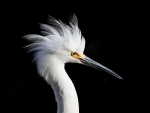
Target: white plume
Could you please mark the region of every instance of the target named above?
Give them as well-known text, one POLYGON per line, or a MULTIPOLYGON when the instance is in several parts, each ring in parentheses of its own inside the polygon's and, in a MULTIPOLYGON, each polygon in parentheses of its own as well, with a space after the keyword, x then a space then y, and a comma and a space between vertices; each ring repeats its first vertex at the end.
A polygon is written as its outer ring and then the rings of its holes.
POLYGON ((65 50, 70 52, 72 51, 80 53, 83 53, 85 46, 85 40, 83 36, 82 37, 81 32, 78 26, 78 21, 76 16, 74 15, 73 15, 69 23, 69 25, 67 25, 61 21, 60 20, 58 21, 54 18, 50 16, 49 16, 48 20, 49 24, 41 24, 42 32, 41 30, 42 35, 34 34, 32 34, 24 36, 24 38, 32 42, 33 43, 27 46, 25 46, 29 48, 29 52, 33 51, 35 52, 34 56, 34 60, 38 61, 41 57, 46 55, 49 54, 51 55, 56 54, 63 50, 63 51, 65 50))

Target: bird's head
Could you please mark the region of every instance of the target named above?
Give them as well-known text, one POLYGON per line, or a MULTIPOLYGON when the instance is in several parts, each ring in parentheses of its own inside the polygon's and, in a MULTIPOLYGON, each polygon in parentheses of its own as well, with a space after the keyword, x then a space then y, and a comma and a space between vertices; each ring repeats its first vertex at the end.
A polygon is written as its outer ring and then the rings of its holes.
POLYGON ((60 20, 58 21, 52 17, 49 17, 49 25, 43 24, 41 24, 41 27, 43 30, 41 35, 34 34, 25 36, 25 38, 34 42, 26 47, 29 47, 29 52, 31 51, 35 51, 34 58, 34 59, 36 63, 40 61, 42 58, 51 57, 55 58, 60 63, 64 63, 62 64, 69 62, 74 63, 78 63, 93 67, 97 69, 102 69, 115 76, 119 78, 120 79, 122 79, 119 75, 106 67, 96 62, 85 55, 83 54, 85 46, 85 41, 84 37, 81 34, 81 32, 78 26, 78 22, 76 17, 74 14, 70 21, 69 26, 61 22, 60 20))

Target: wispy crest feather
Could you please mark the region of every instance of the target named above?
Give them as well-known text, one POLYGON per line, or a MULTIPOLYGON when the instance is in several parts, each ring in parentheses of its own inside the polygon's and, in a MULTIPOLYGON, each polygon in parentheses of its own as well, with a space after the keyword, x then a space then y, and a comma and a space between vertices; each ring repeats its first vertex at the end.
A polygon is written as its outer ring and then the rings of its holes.
POLYGON ((38 53, 41 52, 42 52, 44 56, 44 54, 52 54, 57 52, 57 50, 65 49, 78 52, 81 53, 83 53, 85 46, 85 40, 83 36, 82 37, 81 32, 78 26, 78 23, 77 18, 74 14, 70 20, 69 25, 67 25, 60 20, 59 21, 54 18, 50 16, 49 15, 48 22, 50 24, 41 24, 41 26, 42 32, 41 30, 42 35, 34 34, 32 34, 24 36, 24 38, 30 41, 32 41, 32 44, 25 46, 29 48, 29 52, 33 51, 37 53, 35 53, 35 58, 33 59, 36 59, 38 53))

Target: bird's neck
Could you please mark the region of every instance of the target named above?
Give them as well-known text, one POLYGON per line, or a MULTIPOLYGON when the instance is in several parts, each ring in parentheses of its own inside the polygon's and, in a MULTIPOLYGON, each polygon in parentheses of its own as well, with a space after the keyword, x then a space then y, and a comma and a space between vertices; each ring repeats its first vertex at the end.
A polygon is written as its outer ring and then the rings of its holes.
POLYGON ((47 80, 50 84, 54 92, 56 101, 57 103, 57 113, 79 113, 79 110, 78 99, 76 91, 74 85, 69 77, 66 72, 64 68, 64 64, 51 64, 51 65, 48 70, 51 70, 47 76, 45 76, 46 82, 47 80))

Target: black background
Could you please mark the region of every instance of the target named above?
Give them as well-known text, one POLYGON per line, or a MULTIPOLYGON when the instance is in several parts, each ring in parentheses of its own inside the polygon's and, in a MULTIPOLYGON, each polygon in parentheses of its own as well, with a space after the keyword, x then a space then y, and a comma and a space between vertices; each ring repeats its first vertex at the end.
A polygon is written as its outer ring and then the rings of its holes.
POLYGON ((25 35, 29 34, 40 33, 39 23, 47 23, 48 14, 49 15, 57 19, 59 19, 68 24, 69 18, 71 14, 75 13, 79 22, 79 26, 86 41, 85 54, 94 60, 113 70, 124 78, 120 80, 105 72, 96 70, 95 69, 77 64, 67 64, 65 68, 70 77, 75 85, 78 94, 81 113, 102 112, 127 112, 131 111, 133 112, 141 110, 142 112, 145 110, 150 111, 149 108, 150 95, 149 90, 150 85, 149 80, 149 65, 148 61, 150 29, 150 23, 149 10, 147 6, 140 3, 130 3, 86 2, 69 1, 67 2, 52 1, 26 2, 21 1, 12 3, 8 1, 7 3, 2 3, 1 12, 1 38, 1 42, 0 46, 1 50, 0 61, 1 68, 0 75, 0 101, 1 113, 11 110, 13 112, 31 111, 36 112, 40 110, 44 113, 47 112, 56 113, 56 105, 52 89, 37 73, 36 65, 31 63, 32 61, 32 54, 27 54, 25 49, 22 48, 29 43, 31 43, 21 38, 25 35))

